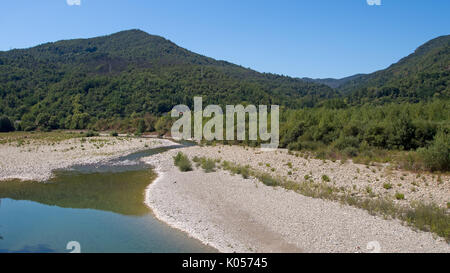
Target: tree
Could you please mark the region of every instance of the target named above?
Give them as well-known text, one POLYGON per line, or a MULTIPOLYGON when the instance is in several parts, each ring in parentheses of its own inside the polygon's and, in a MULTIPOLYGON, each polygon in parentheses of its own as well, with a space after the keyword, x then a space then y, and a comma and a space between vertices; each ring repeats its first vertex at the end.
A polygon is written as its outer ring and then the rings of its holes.
POLYGON ((15 128, 13 124, 9 118, 5 116, 1 116, 3 117, 0 117, 0 132, 10 132, 15 130, 15 128))
POLYGON ((139 119, 137 127, 137 133, 141 134, 145 132, 146 131, 146 127, 145 122, 143 119, 139 119))
POLYGON ((450 134, 443 132, 439 132, 432 143, 428 148, 423 148, 419 150, 419 154, 421 155, 424 160, 425 165, 429 170, 434 171, 450 171, 450 134))
POLYGON ((40 113, 36 118, 35 124, 39 129, 44 130, 49 130, 50 128, 50 115, 47 113, 40 113))

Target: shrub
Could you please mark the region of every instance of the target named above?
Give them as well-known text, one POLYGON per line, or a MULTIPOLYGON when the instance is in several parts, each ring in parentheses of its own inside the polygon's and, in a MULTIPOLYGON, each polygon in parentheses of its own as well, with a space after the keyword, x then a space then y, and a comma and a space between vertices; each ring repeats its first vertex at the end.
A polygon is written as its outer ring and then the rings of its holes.
POLYGON ((0 132, 10 132, 15 130, 15 128, 13 124, 9 118, 5 116, 1 116, 3 117, 0 117, 0 132))
POLYGON ((245 179, 249 178, 250 174, 250 168, 248 165, 244 167, 240 166, 236 166, 232 169, 234 169, 233 172, 239 174, 245 179))
POLYGON ((240 173, 244 179, 248 179, 250 175, 250 171, 249 166, 246 166, 242 168, 239 168, 240 173))
POLYGON ((330 178, 326 175, 322 175, 322 181, 326 182, 330 182, 330 178))
POLYGON ((83 135, 86 137, 90 137, 99 136, 99 133, 93 131, 89 131, 83 135))
POLYGON ((277 179, 274 178, 268 174, 264 174, 266 173, 262 174, 259 174, 257 178, 264 184, 268 186, 270 186, 274 187, 279 185, 280 184, 277 179))
POLYGON ((419 150, 419 153, 422 157, 424 161, 424 164, 426 168, 432 171, 450 171, 450 134, 442 132, 439 132, 432 143, 428 148, 423 148, 419 150))
POLYGON ((392 185, 389 183, 384 183, 383 188, 388 190, 391 189, 392 189, 392 185))
POLYGON ((224 161, 222 164, 223 169, 226 170, 230 171, 233 174, 240 174, 245 179, 249 178, 251 174, 250 166, 249 165, 243 166, 228 162, 229 161, 224 161))
POLYGON ((204 170, 207 173, 214 172, 216 167, 216 163, 215 161, 211 159, 207 159, 203 158, 201 161, 201 166, 204 170))
POLYGON ((347 147, 342 151, 346 156, 351 157, 356 157, 358 154, 358 149, 354 147, 347 147))
POLYGON ((179 171, 185 172, 192 171, 192 165, 188 157, 181 152, 177 152, 179 153, 174 157, 174 164, 181 170, 179 171))

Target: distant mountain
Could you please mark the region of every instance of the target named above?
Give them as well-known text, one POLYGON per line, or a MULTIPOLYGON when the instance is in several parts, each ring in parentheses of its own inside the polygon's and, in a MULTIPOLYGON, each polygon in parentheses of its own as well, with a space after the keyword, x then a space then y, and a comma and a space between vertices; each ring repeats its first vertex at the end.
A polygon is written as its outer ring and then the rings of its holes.
POLYGON ((66 123, 71 116, 83 114, 96 119, 100 118, 125 117, 146 112, 160 114, 170 111, 173 106, 181 103, 191 105, 194 95, 202 95, 206 104, 228 104, 246 103, 259 104, 278 104, 293 108, 316 105, 319 101, 337 96, 338 92, 324 85, 278 75, 257 72, 225 61, 220 61, 197 54, 180 47, 168 40, 158 36, 151 35, 139 30, 130 30, 96 38, 68 40, 43 44, 32 48, 12 50, 0 53, 0 115, 4 114, 16 120, 31 120, 41 113, 49 114, 61 125, 66 123))
POLYGON ((370 74, 358 76, 345 82, 337 87, 339 91, 350 96, 351 100, 358 103, 371 102, 407 101, 412 102, 416 102, 429 99, 435 97, 450 98, 450 35, 445 35, 434 39, 421 46, 413 53, 387 68, 370 74))
POLYGON ((365 76, 365 74, 357 74, 355 75, 339 79, 329 78, 317 79, 307 78, 305 77, 301 79, 308 82, 310 82, 317 83, 326 85, 332 88, 337 88, 341 86, 350 81, 356 80, 360 78, 361 77, 365 76))

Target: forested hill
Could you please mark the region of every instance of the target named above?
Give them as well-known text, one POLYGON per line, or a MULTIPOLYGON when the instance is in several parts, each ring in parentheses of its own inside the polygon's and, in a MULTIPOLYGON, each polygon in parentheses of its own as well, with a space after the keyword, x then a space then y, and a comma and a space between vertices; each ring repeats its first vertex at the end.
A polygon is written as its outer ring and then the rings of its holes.
POLYGON ((52 117, 62 128, 73 115, 82 115, 94 118, 126 117, 146 113, 161 114, 169 111, 175 105, 181 103, 191 105, 194 95, 203 95, 205 103, 224 104, 250 103, 257 104, 279 104, 293 108, 316 105, 318 101, 337 96, 337 91, 323 85, 283 76, 261 73, 223 61, 219 61, 188 51, 161 37, 151 35, 139 30, 129 30, 98 38, 68 40, 44 44, 31 48, 0 52, 0 116, 5 115, 15 120, 33 123, 38 114, 43 113, 52 117))
POLYGON ((341 78, 342 79, 327 78, 319 79, 321 78, 316 79, 308 78, 302 78, 302 80, 310 82, 312 82, 324 84, 332 88, 337 88, 352 80, 356 80, 361 77, 363 77, 367 74, 358 74, 347 77, 341 78))
POLYGON ((419 47, 415 52, 384 70, 381 70, 374 73, 360 76, 346 82, 338 87, 341 92, 348 95, 351 101, 358 104, 367 102, 374 103, 384 103, 394 101, 399 102, 403 101, 412 102, 417 102, 434 98, 450 98, 450 35, 445 35, 434 39, 419 47))

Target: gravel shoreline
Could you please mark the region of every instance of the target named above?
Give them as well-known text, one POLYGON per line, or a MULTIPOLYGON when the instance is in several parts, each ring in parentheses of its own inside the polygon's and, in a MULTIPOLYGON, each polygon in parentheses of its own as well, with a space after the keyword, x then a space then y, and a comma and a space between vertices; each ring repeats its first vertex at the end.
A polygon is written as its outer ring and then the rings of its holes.
MULTIPOLYGON (((370 252, 368 244, 375 241, 380 244, 380 252, 450 252, 450 246, 443 239, 426 232, 415 231, 395 220, 385 220, 379 217, 369 215, 366 211, 334 202, 306 197, 296 193, 279 188, 268 187, 254 179, 245 179, 222 170, 211 173, 205 173, 198 168, 191 172, 182 173, 174 166, 172 158, 179 150, 191 157, 201 154, 207 149, 211 152, 211 147, 190 147, 170 151, 142 159, 146 162, 155 166, 159 176, 146 190, 146 203, 153 211, 156 217, 172 226, 181 230, 222 252, 370 252)), ((243 150, 239 153, 233 148, 221 147, 221 149, 231 149, 236 160, 250 155, 243 150)), ((255 161, 250 158, 249 163, 255 161)))
POLYGON ((0 144, 0 181, 14 179, 24 180, 45 181, 51 178, 54 170, 66 168, 79 164, 88 164, 101 162, 142 150, 173 145, 176 143, 165 139, 160 139, 120 137, 116 138, 112 137, 92 137, 90 138, 74 138, 55 143, 49 142, 36 141, 29 144, 22 145, 0 144))

